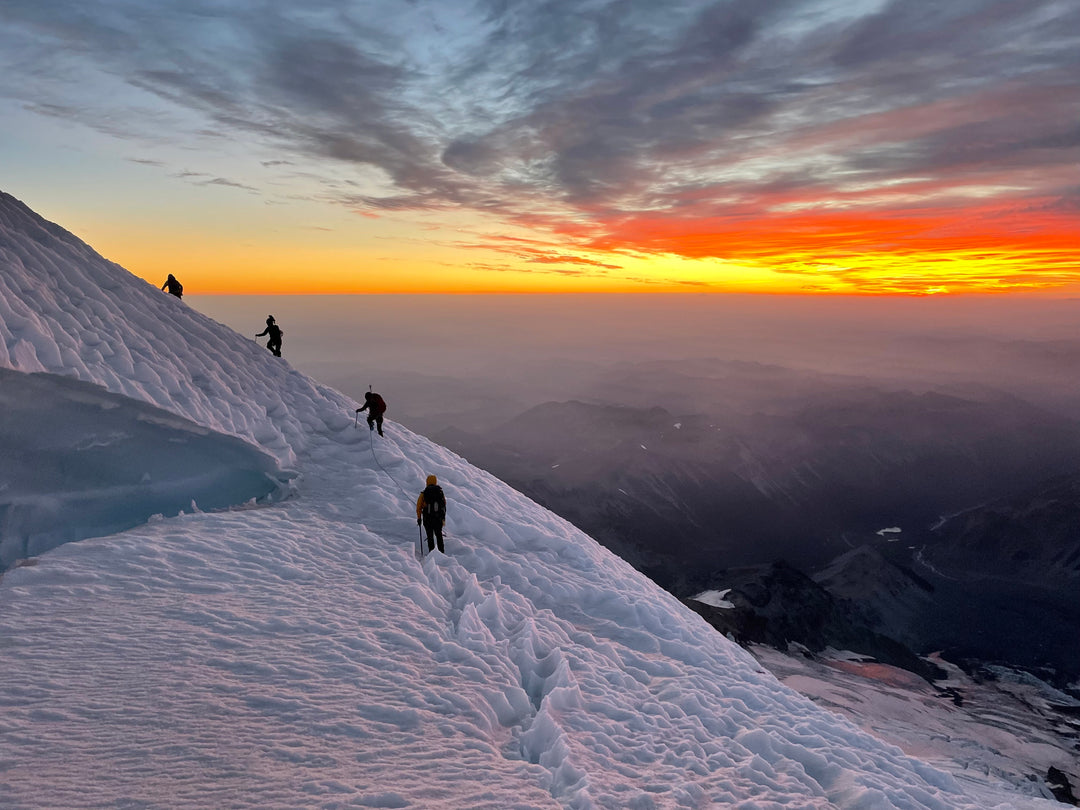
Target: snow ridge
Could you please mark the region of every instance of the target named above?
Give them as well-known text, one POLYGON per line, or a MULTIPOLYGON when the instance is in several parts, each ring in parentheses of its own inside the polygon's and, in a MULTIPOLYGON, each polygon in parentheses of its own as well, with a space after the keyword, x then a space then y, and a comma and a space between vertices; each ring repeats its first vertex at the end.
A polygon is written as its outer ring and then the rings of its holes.
MULTIPOLYGON (((0 367, 72 376, 177 413, 221 432, 237 435, 258 444, 285 463, 292 463, 310 432, 323 425, 303 422, 297 413, 312 414, 311 402, 323 402, 328 410, 346 410, 351 400, 318 384, 273 357, 255 342, 208 318, 105 259, 68 232, 40 218, 19 201, 0 190, 0 330, 0 367)), ((253 324, 252 335, 263 325, 253 324)))
POLYGON ((352 402, 289 368, 288 363, 132 276, 6 195, 0 198, 0 366, 76 377, 258 444, 302 473, 294 496, 277 504, 156 520, 118 534, 70 543, 3 574, 0 597, 0 807, 283 808, 313 807, 480 808, 855 808, 950 810, 1053 807, 1018 788, 974 777, 962 782, 877 740, 784 687, 696 615, 569 524, 445 449, 388 421, 385 440, 353 427, 352 402), (448 494, 447 554, 415 559, 414 498, 432 472, 448 494))

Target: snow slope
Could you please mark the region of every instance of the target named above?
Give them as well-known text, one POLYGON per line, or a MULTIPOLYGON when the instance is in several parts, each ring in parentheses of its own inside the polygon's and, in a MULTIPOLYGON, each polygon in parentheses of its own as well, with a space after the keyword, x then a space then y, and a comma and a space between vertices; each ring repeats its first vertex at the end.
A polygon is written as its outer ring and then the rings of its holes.
POLYGON ((750 808, 1035 808, 1055 805, 991 778, 956 779, 868 735, 783 686, 690 611, 573 527, 448 451, 388 421, 385 440, 354 428, 353 402, 290 369, 288 363, 123 271, 6 195, 0 198, 0 366, 77 377, 260 446, 300 472, 293 497, 276 504, 162 519, 116 534, 64 545, 3 574, 0 597, 0 808, 660 808, 716 806, 750 808), (414 499, 429 472, 438 475, 449 499, 447 554, 415 559, 414 499))

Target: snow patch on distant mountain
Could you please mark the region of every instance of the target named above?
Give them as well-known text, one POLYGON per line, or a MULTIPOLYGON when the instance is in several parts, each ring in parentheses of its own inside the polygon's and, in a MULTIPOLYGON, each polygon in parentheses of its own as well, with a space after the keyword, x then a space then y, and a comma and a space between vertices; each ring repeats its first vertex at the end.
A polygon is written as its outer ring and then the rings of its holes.
POLYGON ((698 594, 693 597, 694 600, 717 608, 726 609, 732 609, 736 606, 730 601, 725 598, 731 589, 726 589, 722 590, 708 590, 698 594))

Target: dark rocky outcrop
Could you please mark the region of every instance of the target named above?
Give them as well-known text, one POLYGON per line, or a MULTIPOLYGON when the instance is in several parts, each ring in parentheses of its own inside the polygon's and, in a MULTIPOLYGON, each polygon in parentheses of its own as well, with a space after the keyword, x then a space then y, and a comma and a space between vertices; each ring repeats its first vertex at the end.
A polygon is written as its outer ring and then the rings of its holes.
POLYGON ((770 566, 739 569, 726 572, 716 583, 726 591, 725 599, 733 606, 721 608, 693 599, 683 601, 720 631, 730 635, 739 643, 757 642, 785 650, 791 643, 801 644, 815 653, 830 648, 852 651, 915 673, 929 680, 943 677, 944 673, 932 663, 921 658, 900 642, 876 631, 867 623, 864 613, 854 602, 836 597, 808 576, 783 561, 770 566))

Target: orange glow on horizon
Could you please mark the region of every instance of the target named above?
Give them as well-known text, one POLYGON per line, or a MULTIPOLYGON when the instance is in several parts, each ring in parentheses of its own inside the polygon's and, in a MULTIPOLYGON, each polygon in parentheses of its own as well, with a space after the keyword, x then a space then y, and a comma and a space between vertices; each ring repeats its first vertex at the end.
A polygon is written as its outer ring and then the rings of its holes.
POLYGON ((531 232, 520 223, 502 234, 489 226, 468 240, 394 245, 392 249, 371 240, 305 236, 292 242, 286 234, 232 239, 228 233, 197 240, 143 230, 106 232, 93 246, 157 287, 170 272, 182 281, 188 294, 318 294, 659 293, 686 292, 881 295, 908 295, 1031 292, 1075 293, 1080 284, 1080 217, 1053 209, 1051 200, 1027 200, 1022 211, 989 201, 961 208, 854 209, 798 208, 798 200, 784 199, 767 212, 732 217, 682 218, 668 214, 636 215, 616 222, 556 227, 539 222, 531 232))

